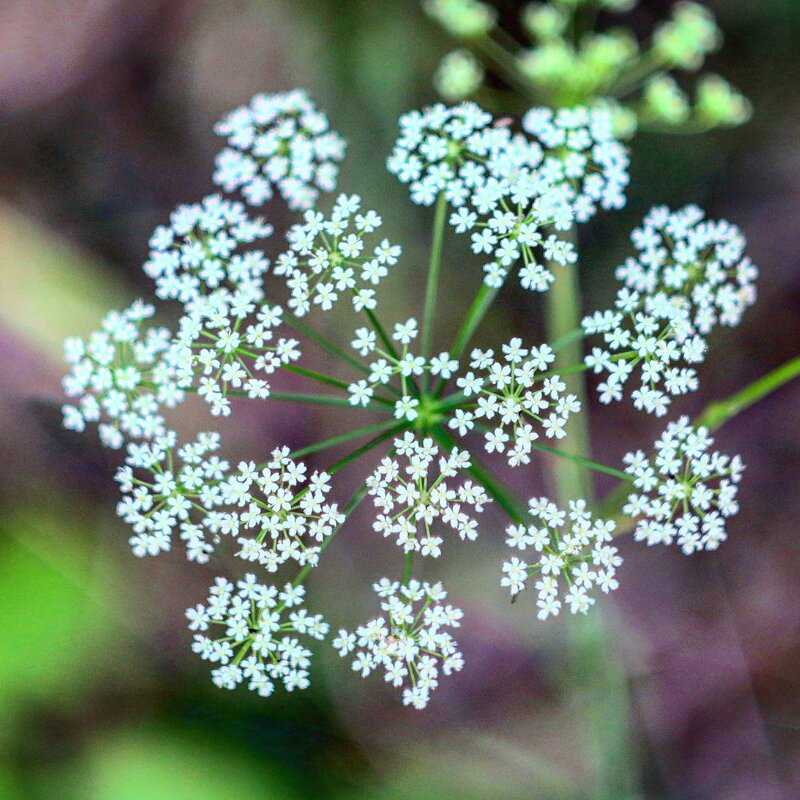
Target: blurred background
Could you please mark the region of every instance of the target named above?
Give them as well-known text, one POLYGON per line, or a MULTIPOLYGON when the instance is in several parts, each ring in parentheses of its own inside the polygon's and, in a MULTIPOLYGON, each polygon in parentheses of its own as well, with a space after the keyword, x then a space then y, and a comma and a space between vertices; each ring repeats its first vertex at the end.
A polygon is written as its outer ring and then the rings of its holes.
MULTIPOLYGON (((434 567, 470 620, 460 635, 468 668, 444 682, 426 713, 404 709, 379 678, 363 682, 324 647, 314 666, 311 691, 267 699, 216 690, 191 650, 182 609, 201 600, 218 566, 189 568, 179 552, 147 562, 131 558, 124 524, 114 517, 116 456, 101 452, 90 437, 60 432, 61 340, 94 330, 105 310, 151 294, 141 268, 151 231, 178 204, 212 192, 213 121, 257 92, 306 87, 350 144, 339 186, 383 213, 389 237, 404 245, 403 271, 383 291, 395 320, 412 314, 423 277, 430 220, 383 169, 400 113, 434 99, 430 77, 450 43, 411 1, 344 0, 237 2, 162 0, 3 0, 0 4, 0 721, 0 797, 4 800, 195 800, 327 798, 357 800, 639 798, 765 800, 800 797, 800 383, 787 387, 725 426, 716 437, 722 451, 740 452, 748 466, 729 540, 718 553, 684 557, 674 548, 645 548, 625 539, 620 592, 587 620, 538 622, 525 598, 511 608, 497 581, 503 539, 500 519, 488 521, 487 536, 434 567)), ((674 410, 694 414, 709 400, 733 393, 800 350, 800 4, 794 0, 718 0, 712 4, 728 40, 711 64, 754 101, 755 119, 743 129, 697 137, 640 136, 634 142, 630 204, 620 215, 601 216, 582 236, 586 310, 604 306, 613 293, 613 268, 627 253, 627 234, 653 203, 696 203, 741 225, 761 271, 760 300, 739 328, 713 336, 713 357, 701 368, 702 390, 674 410)), ((333 626, 351 626, 375 613, 370 581, 401 571, 396 548, 374 538, 363 515, 336 540, 311 584, 310 610, 324 612, 333 626)), ((223 427, 227 457, 257 459, 277 443, 301 446, 335 429, 329 413, 244 403, 223 427)), ((594 452, 608 464, 653 441, 663 425, 622 407, 593 409, 594 452)), ((509 286, 481 335, 488 347, 518 333, 536 341, 542 326, 536 301, 509 286)), ((441 308, 441 331, 446 332, 481 280, 460 240, 449 237, 446 270, 448 308, 441 308)), ((526 497, 549 490, 540 465, 509 478, 526 497)), ((634 21, 646 31, 669 10, 667 1, 643 0, 634 21)), ((210 426, 203 407, 186 405, 181 418, 196 431, 210 426)), ((278 231, 291 221, 279 203, 265 209, 278 231)), ((371 465, 362 463, 341 476, 354 486, 371 465)), ((511 20, 521 4, 505 2, 500 9, 511 20)), ((335 315, 318 323, 341 331, 335 315)))

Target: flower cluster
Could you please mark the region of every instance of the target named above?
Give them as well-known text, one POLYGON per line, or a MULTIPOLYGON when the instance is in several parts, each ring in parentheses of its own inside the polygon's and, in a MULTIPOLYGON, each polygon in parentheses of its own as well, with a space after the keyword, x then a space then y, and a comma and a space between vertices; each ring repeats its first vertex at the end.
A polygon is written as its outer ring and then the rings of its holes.
POLYGON ((243 295, 247 302, 259 301, 263 295, 261 287, 262 276, 269 270, 269 261, 261 251, 236 252, 243 246, 272 235, 273 228, 262 220, 249 218, 243 205, 212 194, 199 203, 182 205, 171 213, 169 226, 158 226, 150 240, 151 255, 143 267, 146 274, 156 282, 156 295, 162 299, 178 299, 190 311, 203 308, 205 296, 220 289, 230 291, 240 303, 243 295))
POLYGON ((379 669, 383 670, 386 681, 397 687, 403 687, 402 703, 422 710, 429 701, 431 691, 438 686, 439 673, 448 676, 463 667, 463 656, 457 649, 457 643, 446 629, 459 627, 463 612, 451 605, 444 605, 447 594, 441 583, 432 584, 411 580, 406 586, 384 578, 373 587, 381 602, 381 610, 386 613, 357 628, 354 634, 342 629, 332 643, 343 657, 355 651, 352 667, 364 677, 379 669))
POLYGON ((215 536, 209 541, 207 530, 214 531, 214 527, 196 523, 191 517, 208 513, 220 502, 219 486, 229 469, 229 463, 212 454, 220 447, 220 436, 216 433, 203 433, 193 442, 176 449, 177 438, 175 432, 167 432, 150 442, 130 443, 127 448, 126 464, 117 471, 116 478, 123 496, 117 505, 117 514, 134 530, 129 542, 136 557, 154 556, 171 550, 173 534, 176 528, 185 544, 188 560, 205 564, 214 550, 215 536))
POLYGON ((376 293, 372 286, 377 286, 400 257, 401 249, 384 238, 370 250, 365 250, 365 237, 376 232, 382 224, 381 218, 374 210, 358 213, 362 199, 356 195, 341 194, 336 201, 329 220, 317 211, 305 211, 303 224, 293 226, 286 235, 291 249, 276 260, 275 275, 286 276, 291 295, 288 305, 298 317, 303 316, 310 310, 312 301, 323 310, 330 310, 341 292, 350 292, 355 311, 372 310, 377 306, 376 293))
POLYGON ((203 659, 218 665, 211 670, 212 681, 220 688, 231 690, 246 682, 248 689, 266 698, 273 693, 276 683, 282 683, 288 692, 310 686, 309 671, 312 652, 302 645, 298 635, 322 641, 330 629, 322 615, 310 615, 304 608, 297 608, 304 601, 305 587, 286 584, 281 592, 277 587, 259 584, 255 575, 247 574, 235 586, 225 578, 217 578, 205 603, 186 610, 190 630, 195 631, 192 649, 203 659))
POLYGON ((262 469, 251 463, 244 463, 219 486, 219 494, 224 510, 210 515, 209 526, 235 537, 241 548, 237 555, 247 561, 257 563, 269 572, 274 572, 283 564, 291 559, 300 565, 310 564, 316 567, 322 543, 345 521, 337 505, 325 502, 330 490, 330 474, 314 471, 309 477, 306 465, 290 458, 288 447, 273 450, 269 462, 262 469))
POLYGON ((230 394, 241 394, 252 399, 264 399, 270 396, 271 386, 265 377, 273 374, 280 368, 298 360, 301 355, 298 340, 291 338, 274 339, 274 331, 281 323, 283 312, 279 306, 262 305, 250 324, 244 322, 254 309, 252 304, 236 306, 222 299, 208 308, 204 314, 187 314, 182 318, 179 333, 169 353, 181 386, 190 385, 196 376, 198 380, 197 392, 210 405, 212 415, 230 415, 230 394))
POLYGON ((394 402, 394 417, 411 422, 418 418, 420 403, 415 379, 426 373, 447 380, 458 370, 458 361, 453 359, 445 352, 428 360, 409 352, 409 344, 417 338, 419 331, 416 318, 409 318, 406 322, 395 324, 391 340, 381 343, 386 345, 386 351, 378 346, 378 334, 367 328, 357 328, 351 346, 363 357, 375 352, 380 356, 369 365, 367 379, 362 379, 351 384, 348 388, 351 405, 366 407, 375 396, 375 386, 389 386, 395 377, 400 376, 400 398, 394 402), (399 351, 391 342, 398 342, 399 351))
POLYGON ((86 342, 74 336, 65 341, 65 358, 72 368, 62 383, 66 395, 77 400, 62 407, 64 428, 80 432, 84 431, 87 423, 99 422, 99 436, 105 446, 116 449, 122 447, 126 437, 150 439, 165 432, 164 418, 159 412, 159 403, 174 404, 182 400, 183 392, 165 379, 164 370, 160 368, 162 357, 170 347, 171 332, 164 327, 143 329, 143 322, 153 317, 155 310, 153 306, 138 301, 122 312, 112 311, 103 319, 102 329, 91 334, 86 342))
POLYGON ((493 54, 471 45, 474 37, 491 36, 498 16, 492 6, 472 0, 427 0, 423 4, 429 15, 461 44, 472 49, 481 60, 463 47, 444 56, 434 80, 437 89, 451 103, 471 97, 485 85, 485 73, 492 68, 505 82, 515 72, 547 106, 570 109, 583 103, 604 107, 612 113, 616 135, 629 139, 640 129, 691 131, 698 132, 715 127, 740 125, 748 120, 752 110, 747 100, 720 76, 706 73, 697 80, 694 105, 669 72, 674 71, 699 71, 708 55, 717 49, 723 39, 710 10, 701 4, 682 0, 673 6, 670 19, 657 24, 648 47, 643 47, 634 30, 616 24, 599 31, 588 28, 575 37, 576 16, 587 6, 615 13, 630 11, 639 0, 558 0, 524 3, 520 18, 521 28, 532 46, 515 46, 504 53, 502 35, 492 42, 493 54))
POLYGON ((493 123, 493 117, 470 101, 451 108, 440 104, 400 117, 401 133, 388 164, 389 170, 410 186, 412 201, 429 206, 441 193, 453 209, 449 221, 458 233, 471 232, 472 252, 491 255, 491 260, 484 265, 485 283, 492 288, 501 286, 513 265, 521 259, 520 281, 525 288, 545 292, 553 278, 552 273, 537 260, 536 250, 542 250, 546 261, 564 266, 577 260, 572 243, 559 239, 555 234, 543 235, 540 230, 549 225, 561 230, 568 228, 574 216, 571 200, 574 192, 564 179, 564 169, 543 168, 544 152, 540 144, 512 134, 507 127, 493 123))
POLYGON ((228 146, 217 155, 214 181, 228 192, 240 190, 251 205, 259 206, 272 197, 275 187, 292 210, 313 208, 321 192, 335 191, 339 162, 344 158, 345 142, 337 133, 331 130, 327 116, 316 108, 303 90, 295 90, 287 93, 256 95, 249 104, 233 111, 215 126, 215 132, 227 139, 228 146))
POLYGON ((447 455, 442 455, 431 438, 420 440, 408 431, 403 438, 394 440, 394 449, 401 462, 391 457, 385 457, 367 481, 368 491, 379 514, 372 528, 387 537, 392 536, 405 552, 418 552, 424 556, 439 557, 443 538, 434 534, 431 526, 438 521, 454 530, 462 540, 474 540, 478 534, 478 521, 469 515, 468 509, 480 514, 490 501, 483 487, 467 481, 457 486, 447 482, 471 466, 468 453, 455 448, 447 455))
POLYGON ((570 501, 568 514, 546 498, 529 500, 529 512, 534 521, 528 525, 512 525, 507 530, 507 546, 523 552, 532 550, 537 554, 535 564, 514 556, 504 564, 501 585, 507 587, 514 598, 526 588, 526 583, 531 576, 538 576, 535 586, 537 593, 538 619, 545 619, 559 614, 563 604, 567 605, 571 613, 586 613, 596 600, 589 593, 595 587, 605 594, 617 588, 616 571, 623 561, 616 548, 609 544, 616 526, 614 522, 594 519, 586 507, 585 501, 570 501))
MULTIPOLYGON (((186 611, 197 654, 212 664, 213 683, 228 690, 242 684, 267 697, 281 681, 289 691, 307 687, 311 653, 304 638, 324 639, 329 625, 301 608, 305 579, 352 510, 368 496, 373 506, 373 530, 396 543, 405 559, 402 584, 384 578, 375 585, 382 614, 354 631, 340 630, 334 645, 364 677, 377 670, 402 691, 403 704, 423 709, 440 678, 462 668, 463 660, 449 629, 460 626, 462 611, 448 604, 442 584, 413 580, 414 555, 438 559, 447 538, 475 541, 480 516, 493 497, 515 523, 507 529, 507 544, 518 552, 503 565, 502 585, 515 597, 533 580, 540 620, 568 611, 585 614, 600 594, 616 589, 621 556, 611 542, 616 526, 576 498, 565 511, 543 498, 529 500, 529 515, 518 515, 516 498, 464 449, 456 447, 447 427, 467 440, 483 436, 484 449, 515 467, 530 463, 535 448, 624 479, 624 473, 543 441, 563 439, 571 417, 583 409, 567 375, 591 368, 608 376, 599 387, 603 403, 622 398, 624 385, 638 369, 642 381, 632 394, 636 407, 663 415, 671 397, 695 389, 708 334, 718 325, 735 325, 755 298, 756 269, 744 255, 745 237, 730 223, 705 221, 699 208, 653 209, 632 237, 637 253, 616 271, 622 284, 613 309, 597 312, 559 340, 563 352, 584 333, 603 339, 580 364, 555 359, 558 344, 529 347, 515 337, 495 351, 469 345, 503 281, 518 264, 522 287, 541 292, 578 257, 568 232, 601 210, 624 205, 629 156, 613 134, 611 111, 570 104, 570 110, 531 109, 518 132, 469 101, 450 108, 440 104, 406 114, 388 166, 420 206, 437 205, 422 335, 416 316, 387 327, 377 314, 377 287, 399 261, 402 249, 381 236, 382 218, 353 194, 340 194, 327 215, 317 208, 320 192, 333 191, 344 144, 303 92, 259 95, 216 126, 229 143, 217 160, 216 182, 258 206, 275 193, 303 216, 287 231, 287 248, 273 267, 258 243, 273 233, 266 221, 249 217, 245 205, 216 195, 180 207, 153 234, 144 271, 154 280, 156 296, 181 304, 175 329, 149 326, 156 309, 140 301, 105 317, 100 331, 67 341, 64 426, 78 432, 97 422, 102 443, 124 449, 117 514, 130 526, 129 543, 136 557, 157 556, 182 543, 188 561, 205 564, 220 551, 244 561, 255 574, 295 573, 266 586, 252 573, 235 584, 218 577, 206 602, 186 611), (223 460, 219 433, 202 433, 182 444, 165 416, 193 392, 207 402, 214 417, 232 414, 234 397, 287 400, 338 408, 348 415, 382 413, 380 423, 350 428, 294 451, 277 445, 264 462, 223 460), (469 238, 485 280, 448 351, 432 354, 436 310, 446 225, 469 238), (364 361, 298 319, 316 307, 328 312, 344 295, 362 317, 349 344, 364 361), (359 490, 343 508, 333 501, 333 475, 379 445, 383 458, 362 471, 359 490), (299 366, 300 341, 279 335, 282 324, 307 336, 340 363, 320 372, 299 366), (313 471, 296 459, 378 433, 325 470, 313 471), (326 386, 327 395, 272 390, 278 372, 326 386), (274 303, 271 281, 288 287, 288 311, 274 303), (359 378, 348 384, 334 369, 351 366, 359 378)), ((687 553, 716 547, 726 537, 725 520, 735 513, 742 461, 710 451, 709 432, 682 418, 667 428, 650 457, 640 450, 624 458, 634 488, 623 511, 635 522, 637 541, 676 543, 687 553)), ((482 35, 495 24, 489 7, 475 0, 430 0, 426 9, 463 37, 482 35)), ((539 34, 573 13, 575 0, 549 20, 539 7, 528 8, 539 34)), ((678 64, 679 33, 664 31, 656 45, 678 64)), ((462 54, 462 86, 476 82, 476 63, 462 54)), ((675 13, 682 37, 694 23, 685 9, 675 13)), ((629 0, 594 0, 597 7, 620 9, 629 0)))
POLYGON ((554 112, 548 108, 535 108, 527 112, 522 121, 524 130, 537 138, 546 153, 540 168, 548 183, 564 192, 577 222, 585 222, 596 214, 598 205, 606 210, 622 209, 626 203, 625 190, 629 182, 628 170, 629 160, 627 150, 614 136, 611 114, 605 109, 577 107, 554 112))
POLYGON ((598 386, 601 401, 607 403, 622 399, 624 385, 639 366, 641 377, 640 386, 632 394, 636 407, 661 416, 665 414, 671 397, 695 390, 698 384, 694 365, 703 361, 706 353, 705 337, 718 324, 737 325, 746 309, 755 302, 757 269, 743 254, 746 240, 737 227, 725 221, 717 222, 704 221, 702 211, 694 205, 675 212, 663 207, 654 208, 631 236, 638 256, 627 260, 616 272, 624 285, 618 292, 614 311, 597 312, 582 322, 587 335, 602 334, 605 347, 595 347, 585 361, 596 373, 607 372, 607 379, 598 386))
POLYGON ((655 445, 656 455, 650 459, 642 450, 625 455, 626 471, 631 475, 636 491, 630 494, 624 513, 636 518, 635 538, 650 545, 676 542, 687 555, 700 550, 715 550, 727 537, 725 521, 740 509, 736 498, 744 466, 739 455, 730 457, 709 449, 714 441, 706 427, 694 428, 687 416, 670 423, 655 445))
POLYGON ((457 385, 467 398, 475 398, 475 405, 457 408, 447 425, 463 436, 475 427, 478 420, 485 420, 489 427, 485 432, 485 449, 489 452, 507 453, 508 463, 512 466, 529 463, 534 440, 540 437, 534 426, 540 427, 548 438, 563 438, 568 417, 580 409, 580 404, 575 395, 565 393, 566 385, 557 374, 545 372, 555 359, 554 351, 547 345, 530 348, 523 347, 521 339, 515 338, 502 346, 502 358, 496 358, 494 351, 475 349, 471 355, 470 367, 472 371, 457 379, 457 385))

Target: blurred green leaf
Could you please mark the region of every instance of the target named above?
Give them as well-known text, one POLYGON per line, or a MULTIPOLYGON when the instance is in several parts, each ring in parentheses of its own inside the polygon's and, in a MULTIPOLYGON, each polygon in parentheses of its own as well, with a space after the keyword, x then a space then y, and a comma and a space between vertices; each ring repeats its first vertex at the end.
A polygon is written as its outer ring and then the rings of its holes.
POLYGON ((101 632, 110 627, 113 602, 95 585, 89 550, 73 532, 64 534, 65 521, 41 511, 19 512, 0 526, 0 617, 4 620, 3 645, 0 649, 0 710, 18 696, 59 693, 62 701, 65 691, 74 690, 91 659, 92 652, 103 651, 101 632))
POLYGON ((0 304, 0 322, 29 342, 60 358, 63 339, 68 335, 88 333, 111 306, 128 305, 121 288, 98 262, 52 231, 34 223, 5 203, 0 202, 0 296, 12 301, 0 304))
POLYGON ((0 762, 0 797, 4 800, 23 800, 23 796, 20 790, 17 782, 8 768, 0 762))
POLYGON ((298 796, 288 777, 277 768, 210 739, 202 739, 184 735, 180 728, 156 728, 130 729, 96 743, 87 754, 82 775, 83 788, 80 797, 84 800, 289 800, 298 796))

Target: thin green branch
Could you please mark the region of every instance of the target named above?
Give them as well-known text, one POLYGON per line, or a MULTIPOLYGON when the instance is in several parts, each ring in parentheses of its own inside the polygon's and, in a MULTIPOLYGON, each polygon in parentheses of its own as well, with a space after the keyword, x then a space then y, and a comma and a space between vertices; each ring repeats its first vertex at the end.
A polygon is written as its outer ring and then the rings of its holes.
MULTIPOLYGON (((460 359, 480 324, 497 296, 500 288, 491 288, 482 283, 464 320, 450 351, 451 359, 460 359)), ((436 388, 435 395, 439 398, 447 383, 447 379, 441 379, 436 388)))
MULTIPOLYGON (((527 515, 527 511, 523 504, 512 494, 506 491, 490 472, 471 456, 471 465, 468 470, 469 474, 483 486, 491 497, 503 508, 512 520, 517 523, 523 523, 527 515)), ((450 452, 455 445, 455 440, 440 426, 435 426, 432 430, 433 437, 450 452)))
MULTIPOLYGON (((335 528, 330 535, 321 544, 319 549, 321 555, 331 542, 336 534, 339 532, 349 516, 362 501, 366 495, 368 490, 367 484, 363 483, 344 507, 342 512, 345 517, 345 521, 335 528)), ((314 567, 312 564, 308 563, 300 570, 292 582, 292 586, 297 587, 303 583, 314 567)), ((283 606, 279 606, 277 610, 281 610, 283 606)))
POLYGON ((352 440, 376 433, 381 433, 398 426, 394 419, 355 429, 321 441, 295 451, 290 454, 291 459, 296 459, 334 447, 348 442, 352 440))
POLYGON ((530 443, 534 449, 571 461, 585 468, 595 471, 610 475, 624 481, 630 481, 632 477, 622 471, 570 452, 534 441, 530 443))
MULTIPOLYGON (((706 427, 713 431, 719 428, 740 413, 800 376, 800 356, 797 356, 726 399, 711 402, 694 420, 695 427, 706 427)), ((617 523, 616 536, 622 535, 630 530, 634 523, 633 519, 620 513, 630 492, 630 486, 622 484, 604 498, 597 511, 598 515, 607 519, 614 519, 617 523)))
POLYGON ((406 553, 404 561, 404 567, 402 581, 403 586, 407 586, 410 580, 412 571, 414 551, 413 550, 406 553))
POLYGON ((403 421, 396 424, 387 430, 381 433, 351 453, 336 462, 326 470, 330 475, 334 474, 355 460, 386 440, 408 428, 410 423, 403 421))
POLYGON ((389 354, 398 361, 400 359, 393 342, 377 318, 373 311, 368 309, 364 309, 365 314, 374 330, 380 339, 389 354))
MULTIPOLYGON (((560 374, 565 382, 568 392, 576 396, 581 405, 580 410, 571 416, 561 448, 562 452, 576 456, 574 460, 560 459, 553 465, 560 504, 565 507, 568 501, 584 498, 591 502, 591 481, 587 472, 576 459, 588 459, 590 448, 586 384, 582 369, 582 341, 573 335, 580 328, 581 308, 581 298, 578 267, 547 264, 556 277, 545 297, 546 311, 545 317, 549 340, 560 344, 553 367, 553 372, 560 374)), ((572 228, 567 234, 577 247, 577 232, 572 228)))
MULTIPOLYGON (((305 404, 344 407, 353 410, 362 410, 374 411, 382 413, 391 413, 391 409, 383 405, 368 404, 367 406, 353 406, 347 398, 343 398, 330 395, 316 395, 301 393, 272 392, 267 399, 272 400, 303 403, 305 404)), ((235 394, 229 391, 228 394, 235 394)))
MULTIPOLYGON (((434 218, 431 249, 424 304, 421 345, 421 355, 426 361, 430 358, 432 346, 435 314, 442 257, 443 240, 446 221, 447 205, 447 199, 444 192, 440 192, 437 199, 434 218)), ((424 383, 426 389, 429 381, 429 376, 426 372, 424 383)))
POLYGON ((800 355, 780 366, 727 399, 710 403, 694 422, 698 426, 705 426, 713 430, 717 429, 739 413, 785 385, 800 376, 800 355))
POLYGON ((294 365, 285 365, 283 368, 284 370, 310 379, 320 383, 342 389, 346 391, 349 384, 329 376, 314 371, 306 368, 294 365))
POLYGON ((283 319, 289 326, 316 342, 327 351, 363 374, 368 375, 370 370, 366 365, 352 356, 343 349, 316 331, 307 326, 291 314, 284 313, 283 319))

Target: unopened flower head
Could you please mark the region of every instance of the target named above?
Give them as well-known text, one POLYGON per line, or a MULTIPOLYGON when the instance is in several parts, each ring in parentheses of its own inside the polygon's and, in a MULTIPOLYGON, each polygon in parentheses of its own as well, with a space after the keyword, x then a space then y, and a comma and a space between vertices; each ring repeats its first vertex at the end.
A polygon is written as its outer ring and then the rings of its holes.
POLYGON ((303 224, 293 226, 286 235, 291 249, 277 258, 275 273, 286 277, 291 296, 288 305, 298 317, 306 315, 312 304, 329 311, 342 293, 350 295, 355 311, 374 310, 377 306, 376 287, 397 262, 402 251, 400 247, 392 244, 385 238, 379 240, 376 233, 382 224, 382 218, 374 211, 359 212, 361 201, 360 196, 340 194, 328 219, 316 210, 305 211, 303 224))
POLYGON ((529 524, 512 525, 507 530, 507 546, 522 553, 531 553, 531 557, 514 556, 504 563, 501 585, 507 587, 514 597, 526 589, 529 579, 536 578, 538 618, 543 619, 557 615, 566 606, 572 614, 586 613, 597 599, 590 592, 598 589, 605 594, 617 588, 616 571, 622 562, 618 549, 610 544, 615 528, 615 522, 594 519, 583 500, 571 501, 567 513, 545 498, 529 500, 529 513, 533 521, 529 524))
POLYGON ((312 653, 300 640, 300 636, 322 641, 330 630, 322 615, 311 615, 301 606, 305 593, 304 587, 286 584, 283 589, 258 583, 255 575, 247 573, 235 586, 225 578, 217 578, 205 603, 186 610, 190 630, 195 632, 192 648, 203 659, 217 665, 211 671, 212 682, 220 688, 232 690, 241 684, 263 697, 271 696, 277 684, 282 683, 287 691, 302 690, 310 686, 309 671, 312 653))
POLYGON ((484 76, 484 68, 477 59, 469 50, 459 49, 447 54, 442 60, 434 78, 437 90, 444 99, 450 102, 457 102, 467 98, 479 89, 483 82, 484 76))
POLYGON ((428 15, 435 19, 454 37, 468 39, 484 35, 490 31, 496 24, 497 13, 494 7, 479 0, 423 0, 423 8, 428 15))
POLYGON ((671 422, 655 444, 655 454, 649 458, 642 450, 625 455, 626 471, 632 476, 634 489, 623 512, 637 519, 635 534, 636 541, 645 541, 648 545, 677 543, 686 555, 701 550, 715 550, 727 537, 726 520, 739 511, 736 497, 744 466, 740 455, 731 457, 709 449, 714 441, 706 427, 694 428, 688 418, 684 416, 675 422, 671 422))
POLYGON ((215 126, 215 132, 226 138, 228 145, 217 157, 214 181, 227 192, 240 190, 250 205, 259 206, 272 197, 276 188, 291 210, 309 209, 315 205, 321 192, 335 191, 339 165, 344 156, 346 146, 344 140, 330 128, 327 116, 316 108, 304 91, 295 90, 285 93, 256 95, 248 104, 233 111, 215 126))
POLYGON ((703 64, 707 55, 715 51, 721 45, 721 34, 713 16, 709 9, 699 3, 683 1, 676 3, 670 20, 661 24, 656 30, 654 36, 654 52, 670 66, 692 71, 698 70, 703 64))
POLYGON ((457 533, 462 540, 474 540, 478 534, 478 523, 472 514, 481 512, 490 501, 483 487, 468 480, 456 484, 459 475, 470 467, 469 454, 455 448, 447 455, 443 455, 430 437, 420 440, 408 431, 402 439, 394 439, 395 457, 385 457, 367 481, 368 491, 379 514, 372 528, 387 537, 392 537, 405 552, 418 552, 424 556, 439 557, 443 540, 438 534, 443 527, 448 527, 457 533))
POLYGON ((457 380, 457 385, 467 398, 467 405, 457 408, 447 425, 463 436, 477 426, 484 430, 486 451, 506 454, 510 466, 529 463, 534 441, 543 433, 548 438, 562 439, 566 434, 565 427, 571 414, 581 409, 576 395, 566 393, 566 386, 559 375, 547 372, 556 355, 548 345, 530 348, 522 347, 522 339, 516 338, 502 346, 502 357, 496 357, 493 350, 474 350, 471 355, 471 371, 457 380))
POLYGON ((332 643, 342 657, 356 651, 351 667, 365 677, 377 670, 383 671, 386 682, 398 688, 402 687, 402 703, 421 710, 429 703, 431 691, 438 687, 440 674, 447 676, 461 669, 464 662, 456 641, 446 629, 460 627, 463 611, 449 604, 444 604, 447 594, 441 583, 432 584, 411 580, 406 586, 384 578, 373 586, 381 601, 381 609, 384 614, 357 628, 354 634, 342 629, 332 643))

